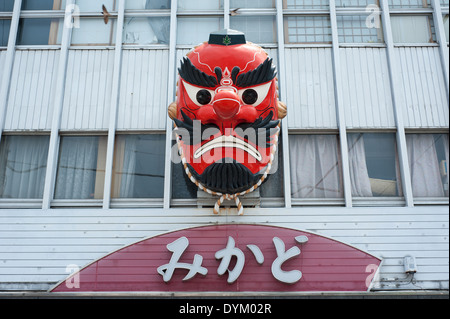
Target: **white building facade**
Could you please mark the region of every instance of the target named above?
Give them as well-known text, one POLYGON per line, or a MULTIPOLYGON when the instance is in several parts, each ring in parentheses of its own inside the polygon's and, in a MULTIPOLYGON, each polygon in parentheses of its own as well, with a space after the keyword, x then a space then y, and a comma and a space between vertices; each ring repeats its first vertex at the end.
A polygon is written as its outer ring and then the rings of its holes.
POLYGON ((45 291, 68 276, 68 265, 83 267, 109 253, 144 238, 190 227, 232 223, 265 224, 314 232, 349 244, 381 258, 383 262, 372 291, 448 291, 449 279, 448 149, 449 119, 449 1, 435 0, 344 0, 317 1, 295 0, 103 0, 0 0, 0 291, 45 291), (244 200, 245 214, 238 217, 232 203, 215 216, 210 207, 213 200, 200 192, 186 179, 173 151, 172 122, 167 115, 167 106, 175 100, 177 69, 182 58, 193 46, 208 40, 209 34, 220 29, 235 29, 245 33, 247 40, 262 46, 277 65, 280 99, 288 106, 288 116, 283 120, 277 170, 255 195, 244 200), (405 274, 405 256, 415 257, 416 274, 405 274))

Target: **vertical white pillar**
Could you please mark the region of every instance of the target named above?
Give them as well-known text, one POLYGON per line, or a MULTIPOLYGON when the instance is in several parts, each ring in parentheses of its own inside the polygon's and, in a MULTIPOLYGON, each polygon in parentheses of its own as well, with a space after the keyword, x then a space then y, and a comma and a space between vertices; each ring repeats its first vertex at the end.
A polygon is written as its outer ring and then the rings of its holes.
POLYGON ((350 172, 348 152, 348 141, 344 107, 342 103, 341 68, 340 54, 336 11, 335 0, 329 0, 330 12, 330 16, 332 32, 332 50, 333 70, 333 74, 335 98, 337 118, 339 133, 343 175, 345 207, 352 207, 352 200, 351 187, 350 172))
POLYGON ((105 169, 105 175, 103 199, 103 209, 108 209, 110 205, 111 195, 112 174, 114 154, 115 137, 117 121, 117 115, 120 96, 120 83, 122 63, 122 47, 125 4, 125 0, 119 0, 118 9, 115 50, 114 69, 112 87, 112 92, 113 96, 111 106, 109 123, 107 149, 105 169))
POLYGON ((59 146, 59 132, 63 105, 68 56, 72 32, 72 15, 67 12, 75 5, 75 0, 67 0, 66 5, 66 11, 61 44, 61 49, 55 91, 55 97, 53 107, 53 114, 51 128, 49 147, 47 165, 44 186, 42 209, 49 209, 53 198, 59 146))
POLYGON ((400 64, 395 53, 391 24, 389 6, 387 0, 380 0, 382 15, 382 24, 387 51, 388 67, 389 71, 392 99, 397 130, 397 145, 399 157, 399 162, 401 174, 402 187, 407 207, 414 207, 409 164, 407 153, 405 129, 404 127, 403 116, 404 103, 400 97, 397 89, 401 87, 399 78, 400 72, 397 66, 400 64))
MULTIPOLYGON (((284 33, 283 0, 276 0, 277 18, 277 27, 278 49, 278 79, 280 91, 280 100, 284 99, 287 95, 286 87, 286 73, 285 56, 284 33)), ((289 144, 289 135, 287 118, 282 120, 282 131, 281 131, 283 147, 283 168, 284 172, 283 176, 284 184, 284 191, 285 207, 290 209, 292 205, 291 194, 290 163, 289 144)), ((289 105, 287 105, 288 111, 288 117, 289 115, 289 105)))
POLYGON ((8 44, 6 54, 2 75, 2 85, 0 88, 0 141, 1 143, 2 134, 5 124, 10 85, 11 75, 13 67, 15 52, 15 47, 19 22, 22 0, 16 0, 14 3, 12 19, 11 20, 8 44))
POLYGON ((441 9, 440 0, 431 0, 433 8, 433 15, 436 33, 437 41, 439 44, 440 55, 441 55, 442 66, 445 82, 446 80, 446 86, 447 100, 449 100, 449 51, 446 38, 445 31, 445 27, 443 21, 443 14, 441 9))
MULTIPOLYGON (((174 100, 175 96, 176 67, 176 49, 177 27, 177 0, 171 0, 170 32, 169 57, 168 80, 168 92, 167 90, 168 102, 170 103, 174 100)), ((171 119, 167 116, 166 129, 166 154, 164 178, 164 200, 163 205, 164 209, 169 209, 172 192, 171 191, 171 187, 172 163, 171 159, 172 141, 172 132, 173 124, 171 119)))

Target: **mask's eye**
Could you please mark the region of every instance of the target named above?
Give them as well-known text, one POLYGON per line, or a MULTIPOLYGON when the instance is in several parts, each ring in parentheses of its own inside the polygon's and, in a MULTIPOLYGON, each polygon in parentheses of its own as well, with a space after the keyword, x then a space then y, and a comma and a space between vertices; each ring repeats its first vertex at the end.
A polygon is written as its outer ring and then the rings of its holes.
POLYGON ((238 91, 238 93, 243 103, 247 105, 252 105, 256 107, 257 106, 264 101, 267 96, 268 93, 271 86, 272 82, 270 82, 265 84, 245 89, 242 89, 238 91))
POLYGON ((195 103, 198 106, 203 106, 209 104, 213 99, 215 94, 213 90, 210 90, 194 86, 190 84, 183 81, 183 84, 186 91, 191 101, 195 103))
POLYGON ((197 92, 196 97, 197 102, 201 104, 202 105, 206 105, 210 103, 212 99, 212 97, 211 93, 207 90, 204 89, 197 92))
POLYGON ((242 95, 242 99, 245 104, 251 105, 255 103, 258 99, 258 93, 253 89, 248 89, 244 91, 242 95))

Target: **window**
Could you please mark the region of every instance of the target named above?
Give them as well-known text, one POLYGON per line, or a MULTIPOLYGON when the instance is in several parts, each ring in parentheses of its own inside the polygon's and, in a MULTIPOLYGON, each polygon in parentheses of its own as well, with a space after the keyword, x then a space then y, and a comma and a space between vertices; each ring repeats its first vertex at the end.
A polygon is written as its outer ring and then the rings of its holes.
POLYGON ((62 35, 63 27, 63 19, 37 18, 22 18, 19 22, 17 40, 17 45, 53 45, 60 44, 62 35))
POLYGON ((89 17, 87 18, 80 18, 79 23, 80 28, 74 28, 72 34, 72 46, 81 46, 85 45, 90 46, 101 45, 106 46, 110 46, 115 44, 116 30, 116 18, 110 18, 106 24, 102 18, 93 18, 89 17))
POLYGON ((7 19, 0 19, 0 47, 5 47, 8 45, 8 41, 10 29, 11 20, 7 19))
POLYGON ((448 134, 406 134, 408 155, 413 192, 413 196, 418 197, 449 197, 449 192, 448 163, 449 159, 448 134))
POLYGON ((21 199, 42 199, 43 193, 48 154, 49 140, 49 136, 13 136, 7 135, 2 138, 0 149, 0 198, 21 199))
POLYGON ((336 0, 336 7, 366 7, 370 5, 379 5, 379 0, 336 0))
POLYGON ((118 135, 116 139, 111 196, 113 198, 163 198, 164 194, 165 145, 165 135, 159 134, 151 134, 147 135, 118 135))
POLYGON ((81 16, 79 20, 79 27, 73 28, 72 33, 72 46, 111 46, 115 44, 117 18, 115 14, 117 0, 106 0, 101 2, 88 0, 77 0, 76 4, 79 8, 81 16), (102 14, 104 5, 110 16, 105 20, 102 14), (87 13, 96 13, 96 15, 87 16, 82 14, 87 13))
POLYGON ((0 1, 0 12, 12 12, 13 10, 14 4, 14 0, 2 0, 4 1, 0 1))
POLYGON ((60 10, 60 9, 65 7, 65 0, 22 0, 22 10, 60 10))
POLYGON ((219 10, 223 9, 223 0, 198 0, 194 1, 190 0, 179 0, 178 3, 178 10, 181 11, 188 11, 193 10, 191 11, 206 10, 219 10))
POLYGON ((433 19, 431 15, 418 15, 414 16, 396 15, 392 15, 391 18, 392 29, 393 35, 393 39, 395 43, 431 43, 436 42, 436 38, 434 24, 433 19))
POLYGON ((230 7, 233 8, 275 8, 275 0, 230 0, 230 7))
POLYGON ((289 141, 290 151, 291 185, 291 190, 292 198, 343 198, 343 189, 338 144, 339 146, 337 135, 290 135, 289 141))
POLYGON ((389 0, 389 6, 394 9, 397 8, 422 8, 431 7, 431 1, 429 0, 389 0))
POLYGON ((198 45, 198 44, 208 40, 210 33, 219 30, 223 29, 223 18, 215 17, 198 17, 194 18, 190 17, 178 17, 177 38, 177 44, 186 45, 198 45))
POLYGON ((331 24, 329 16, 291 16, 289 17, 285 17, 285 39, 286 43, 332 43, 331 24))
POLYGON ((288 9, 328 9, 329 7, 329 1, 327 0, 283 0, 283 8, 288 9))
POLYGON ((125 18, 123 38, 123 43, 127 45, 137 45, 160 44, 169 44, 170 30, 170 17, 152 17, 144 18, 132 17, 130 18, 125 18))
POLYGON ((170 12, 171 0, 165 0, 151 1, 149 0, 136 0, 132 1, 127 1, 125 8, 127 10, 159 10, 167 10, 167 17, 162 16, 134 17, 126 17, 124 23, 123 40, 123 44, 128 45, 138 45, 161 44, 169 44, 170 30, 170 12))
POLYGON ((450 41, 449 38, 449 15, 447 14, 443 16, 443 20, 445 32, 445 34, 447 42, 449 42, 450 41))
MULTIPOLYGON (((104 5, 105 7, 110 13, 116 10, 116 3, 118 3, 118 1, 114 0, 104 0, 100 1, 86 0, 76 0, 75 3, 79 8, 80 12, 93 12, 97 13, 97 12, 101 13, 102 11, 102 6, 104 5)), ((130 2, 131 1, 127 0, 126 2, 130 2)), ((41 1, 39 0, 34 0, 37 1, 41 1)))
POLYGON ((368 27, 367 22, 367 15, 361 15, 357 16, 353 15, 346 15, 337 17, 337 22, 339 38, 339 43, 384 43, 382 28, 368 27))
POLYGON ((246 37, 246 40, 252 42, 260 44, 269 43, 274 43, 277 41, 276 28, 275 16, 232 16, 230 20, 230 25, 232 29, 238 30, 245 33, 246 37))
POLYGON ((125 9, 128 10, 136 10, 159 9, 157 10, 164 9, 170 9, 171 7, 171 0, 127 0, 125 4, 125 9))
POLYGON ((396 139, 395 134, 385 133, 354 133, 348 135, 350 174, 353 197, 398 197, 402 195, 396 145, 396 139))
POLYGON ((54 199, 101 199, 103 196, 107 138, 106 136, 62 136, 61 140, 58 165, 54 199))

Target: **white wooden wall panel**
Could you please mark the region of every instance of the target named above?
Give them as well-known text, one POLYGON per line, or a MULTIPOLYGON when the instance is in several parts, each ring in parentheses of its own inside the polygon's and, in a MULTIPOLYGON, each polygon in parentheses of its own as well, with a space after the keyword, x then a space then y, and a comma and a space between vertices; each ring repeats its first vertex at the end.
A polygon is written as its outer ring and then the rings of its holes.
POLYGON ((114 55, 114 50, 70 50, 68 58, 67 71, 64 101, 61 122, 61 130, 99 130, 108 128, 109 118, 111 103, 113 97, 112 86, 114 55))
POLYGON ((167 101, 167 93, 169 58, 169 50, 124 50, 123 55, 122 64, 120 98, 119 102, 117 122, 117 129, 124 130, 159 129, 165 129, 166 123, 168 105, 173 101, 167 101))
POLYGON ((289 48, 285 50, 287 95, 284 99, 288 109, 288 124, 290 129, 335 129, 337 128, 332 63, 331 48, 289 48))
POLYGON ((448 207, 443 206, 439 207, 395 208, 305 208, 279 209, 275 215, 273 209, 246 209, 244 216, 238 216, 232 212, 227 215, 213 215, 211 209, 120 209, 108 210, 86 209, 36 210, 18 209, 2 210, 0 217, 0 289, 46 289, 67 276, 66 267, 72 263, 82 267, 112 251, 147 237, 185 228, 218 223, 254 223, 271 225, 315 232, 350 244, 384 259, 380 278, 404 278, 403 257, 409 255, 416 257, 418 271, 415 276, 416 281, 414 285, 384 280, 377 285, 377 289, 448 289, 449 275, 448 268, 449 222, 448 207))
POLYGON ((400 97, 404 105, 404 122, 406 128, 444 128, 449 126, 449 110, 447 97, 440 56, 438 47, 401 47, 396 49, 396 58, 399 65, 397 66, 401 74, 399 77, 399 89, 400 97))
POLYGON ((395 127, 395 122, 392 102, 387 60, 386 49, 382 48, 340 48, 341 66, 342 104, 345 111, 345 119, 347 128, 391 128, 395 127))
POLYGON ((5 124, 5 130, 50 130, 53 113, 53 105, 55 93, 56 76, 58 67, 59 57, 59 50, 18 50, 15 54, 13 69, 11 79, 8 103, 5 124))

